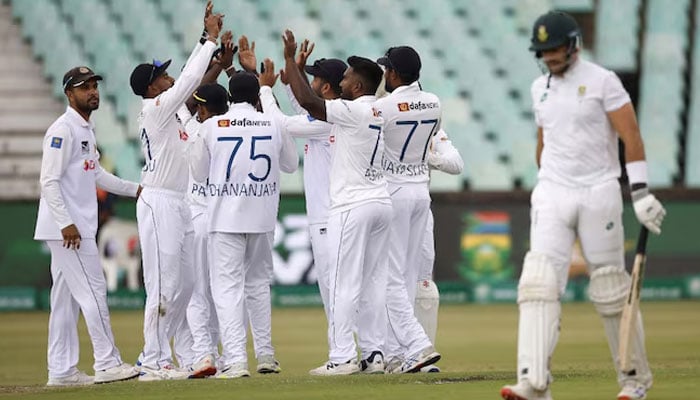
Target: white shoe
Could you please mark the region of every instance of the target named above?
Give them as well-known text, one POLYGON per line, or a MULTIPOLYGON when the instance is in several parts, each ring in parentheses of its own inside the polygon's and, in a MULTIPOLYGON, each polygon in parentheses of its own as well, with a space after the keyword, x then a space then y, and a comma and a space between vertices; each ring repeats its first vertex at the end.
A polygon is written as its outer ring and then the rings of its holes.
POLYGON ((391 358, 385 362, 385 371, 387 374, 391 374, 400 373, 401 367, 403 363, 403 359, 399 357, 393 357, 391 358))
POLYGON ((141 371, 139 377, 138 376, 139 381, 149 381, 172 380, 180 380, 187 379, 190 373, 187 371, 178 368, 171 364, 155 369, 145 366, 141 365, 141 371))
POLYGON ((74 386, 81 386, 92 385, 94 382, 94 377, 88 375, 83 372, 78 370, 71 375, 64 377, 50 377, 46 385, 51 387, 74 386))
POLYGON ((261 374, 277 373, 281 372, 281 368, 279 363, 274 357, 274 355, 262 355, 257 360, 257 366, 256 371, 261 374))
POLYGON ((521 380, 517 385, 507 385, 502 388, 500 392, 501 395, 504 400, 552 400, 551 393, 548 387, 545 391, 534 390, 528 380, 521 380))
POLYGON ((204 378, 216 374, 217 370, 216 361, 212 355, 207 355, 197 362, 193 364, 190 370, 188 377, 189 379, 193 379, 204 378))
POLYGON ((437 373, 441 372, 440 368, 437 366, 433 364, 434 365, 428 365, 421 368, 419 372, 424 373, 437 373))
POLYGON ((635 381, 627 381, 623 386, 622 390, 618 393, 617 398, 619 400, 643 400, 646 398, 647 386, 635 381))
POLYGON ((127 363, 123 363, 120 365, 105 370, 97 371, 96 370, 94 382, 97 384, 107 383, 121 381, 130 379, 135 378, 139 376, 140 372, 139 368, 135 367, 127 363))
POLYGON ((365 374, 385 374, 384 368, 385 370, 384 357, 380 351, 375 351, 367 358, 362 360, 360 364, 361 372, 365 374))
POLYGON ((433 346, 429 346, 405 359, 398 370, 392 371, 392 373, 411 373, 418 372, 422 368, 433 364, 440 360, 441 356, 440 354, 436 352, 433 346))
POLYGON ((215 377, 219 379, 232 379, 244 377, 249 377, 250 373, 248 369, 247 363, 242 362, 240 363, 234 363, 227 366, 220 371, 215 377))
POLYGON ((355 374, 360 372, 360 368, 358 364, 355 360, 350 360, 346 362, 338 364, 333 362, 329 361, 325 364, 309 371, 310 375, 319 376, 344 375, 348 375, 355 374))

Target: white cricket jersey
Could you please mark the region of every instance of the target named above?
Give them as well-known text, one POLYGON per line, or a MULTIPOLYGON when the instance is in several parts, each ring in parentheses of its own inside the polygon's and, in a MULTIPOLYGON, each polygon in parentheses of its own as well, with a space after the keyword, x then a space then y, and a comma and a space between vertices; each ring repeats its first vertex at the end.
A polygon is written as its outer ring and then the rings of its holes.
POLYGON ((541 155, 538 179, 546 180, 572 187, 589 186, 619 178, 621 172, 618 157, 618 138, 607 116, 607 112, 616 111, 631 100, 615 73, 590 62, 579 59, 560 77, 552 75, 548 86, 548 75, 537 78, 532 85, 531 92, 536 123, 543 131, 543 150, 541 155))
POLYGON ((198 86, 205 72, 216 46, 213 42, 207 41, 203 46, 195 48, 194 53, 173 86, 155 98, 149 99, 143 99, 143 108, 139 116, 139 131, 145 163, 142 172, 142 186, 185 192, 187 188, 188 166, 186 158, 188 135, 177 112, 198 86))
POLYGON ((454 175, 460 174, 462 172, 464 164, 463 160, 458 150, 453 145, 446 132, 441 128, 432 139, 432 142, 428 154, 427 161, 430 168, 435 169, 454 175))
POLYGON ((388 182, 393 184, 416 183, 427 183, 429 179, 427 157, 431 139, 440 128, 441 118, 441 109, 439 99, 432 93, 421 91, 417 81, 411 84, 396 88, 393 92, 377 101, 375 105, 385 122, 384 129, 385 148, 381 163, 382 170, 388 182))
MULTIPOLYGON (((333 125, 314 118, 307 114, 291 116, 284 115, 278 107, 270 86, 261 86, 260 95, 263 111, 273 113, 276 119, 281 123, 292 137, 306 139, 304 150, 304 186, 307 215, 310 224, 318 224, 327 222, 330 205, 329 187, 331 155, 330 133, 333 125)), ((289 99, 294 103, 293 93, 289 99)))
MULTIPOLYGON (((191 170, 189 170, 188 191, 187 199, 193 218, 196 216, 206 212, 207 205, 206 194, 206 181, 199 181, 195 180, 191 170)), ((191 151, 196 141, 201 140, 199 133, 201 127, 201 123, 197 121, 196 117, 192 116, 188 120, 185 125, 189 137, 188 142, 190 152, 191 151)))
POLYGON ((327 122, 334 124, 331 131, 331 140, 332 152, 330 174, 330 188, 331 212, 342 212, 365 203, 378 201, 390 204, 390 200, 385 179, 380 168, 381 157, 384 150, 383 129, 384 121, 373 106, 377 97, 366 95, 351 101, 340 99, 325 101, 327 122))
POLYGON ((260 233, 274 231, 278 209, 280 185, 279 178, 280 170, 289 173, 294 172, 298 166, 298 157, 293 140, 277 123, 272 115, 258 112, 253 106, 247 103, 231 104, 230 110, 225 114, 213 117, 204 122, 199 130, 201 138, 194 143, 190 159, 193 176, 198 182, 208 179, 207 196, 209 223, 208 232, 249 233, 260 233))
POLYGON ((83 239, 95 239, 98 221, 96 188, 100 187, 112 193, 120 195, 135 197, 138 187, 136 183, 125 181, 103 170, 99 163, 99 155, 97 151, 93 123, 84 120, 82 116, 69 106, 64 114, 59 117, 47 130, 44 138, 41 171, 40 176, 41 194, 34 238, 38 240, 62 240, 61 229, 74 223, 83 239))

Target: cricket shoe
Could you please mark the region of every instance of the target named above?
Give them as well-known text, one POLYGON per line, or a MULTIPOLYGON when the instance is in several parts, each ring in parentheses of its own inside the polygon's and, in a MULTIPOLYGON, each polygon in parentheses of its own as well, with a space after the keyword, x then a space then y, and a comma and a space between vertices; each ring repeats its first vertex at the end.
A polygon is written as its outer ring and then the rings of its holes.
POLYGON ((218 379, 232 379, 244 377, 250 377, 250 373, 248 369, 247 363, 242 362, 231 364, 222 369, 215 377, 218 379))
POLYGON ((396 357, 392 357, 387 361, 385 363, 385 373, 389 374, 398 373, 400 372, 401 366, 403 363, 403 359, 399 357, 395 356, 396 357))
POLYGON ((542 391, 534 389, 527 380, 521 380, 517 385, 507 385, 502 388, 500 392, 501 396, 504 400, 552 400, 551 394, 549 388, 542 391))
POLYGON ((437 366, 433 364, 434 365, 428 365, 421 368, 419 372, 422 373, 437 373, 441 372, 440 368, 437 366))
POLYGON ((352 359, 344 363, 334 363, 330 361, 323 365, 309 371, 310 375, 319 376, 344 375, 350 375, 355 374, 360 372, 360 368, 357 361, 352 359))
POLYGON ((642 400, 646 399, 647 386, 635 381, 627 381, 623 386, 622 390, 618 393, 617 398, 619 400, 642 400))
POLYGON ((127 363, 123 363, 117 366, 103 370, 96 371, 94 381, 95 384, 99 384, 115 382, 127 380, 135 378, 140 375, 140 369, 127 363))
POLYGON ((418 372, 422 368, 433 364, 440 360, 441 356, 440 354, 436 352, 433 346, 429 346, 410 356, 404 360, 399 369, 395 369, 392 373, 411 373, 418 372))
POLYGON ((217 370, 216 361, 212 355, 207 355, 193 365, 190 369, 188 379, 194 379, 205 378, 212 375, 216 374, 217 370))
POLYGON ((139 381, 150 381, 173 380, 180 380, 187 379, 190 374, 190 372, 176 367, 170 363, 164 366, 156 369, 141 365, 141 371, 138 378, 139 381))
POLYGON ((374 351, 368 358, 364 359, 360 362, 360 368, 362 373, 367 374, 384 374, 385 370, 384 357, 380 351, 374 351))
POLYGON ((82 386, 91 385, 94 383, 94 377, 88 375, 81 371, 78 370, 72 374, 65 377, 50 377, 46 385, 50 387, 78 386, 82 386))
POLYGON ((277 373, 281 373, 281 368, 279 363, 274 357, 274 355, 261 355, 257 360, 257 366, 256 371, 261 374, 277 373))

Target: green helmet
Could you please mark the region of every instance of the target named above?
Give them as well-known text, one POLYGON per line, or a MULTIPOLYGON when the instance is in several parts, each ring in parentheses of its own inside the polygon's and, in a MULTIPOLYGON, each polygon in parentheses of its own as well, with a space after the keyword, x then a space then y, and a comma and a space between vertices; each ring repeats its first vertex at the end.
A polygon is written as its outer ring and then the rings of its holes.
POLYGON ((579 44, 581 35, 579 27, 574 18, 564 12, 556 11, 552 11, 540 16, 535 22, 532 31, 530 51, 535 51, 538 56, 542 51, 554 49, 566 44, 572 53, 579 44))

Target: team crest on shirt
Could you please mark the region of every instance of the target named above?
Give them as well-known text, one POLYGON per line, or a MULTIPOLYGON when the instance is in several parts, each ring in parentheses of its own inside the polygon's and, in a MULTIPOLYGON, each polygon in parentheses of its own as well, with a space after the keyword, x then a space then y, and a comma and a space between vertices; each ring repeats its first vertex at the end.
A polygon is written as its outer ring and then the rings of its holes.
POLYGON ((84 154, 88 154, 90 151, 89 142, 87 141, 81 141, 81 153, 84 154))
POLYGON ((399 103, 397 104, 399 112, 406 112, 410 110, 409 104, 406 102, 402 102, 404 103, 399 103))
POLYGON ((96 164, 94 160, 85 160, 84 162, 83 169, 86 171, 90 170, 94 170, 96 168, 96 164))
POLYGON ((376 109, 377 108, 372 107, 373 115, 375 117, 379 117, 381 116, 381 112, 376 109))
POLYGON ((179 133, 180 140, 185 141, 189 140, 188 139, 188 134, 185 132, 187 131, 179 130, 178 129, 179 133))
POLYGON ((60 149, 62 145, 63 138, 57 137, 53 137, 52 136, 51 145, 50 147, 60 149))
POLYGON ((585 95, 586 91, 586 86, 584 85, 582 85, 578 87, 578 95, 579 97, 583 97, 585 95))
POLYGON ((334 135, 330 135, 329 138, 329 142, 331 143, 335 143, 335 137, 334 135))

